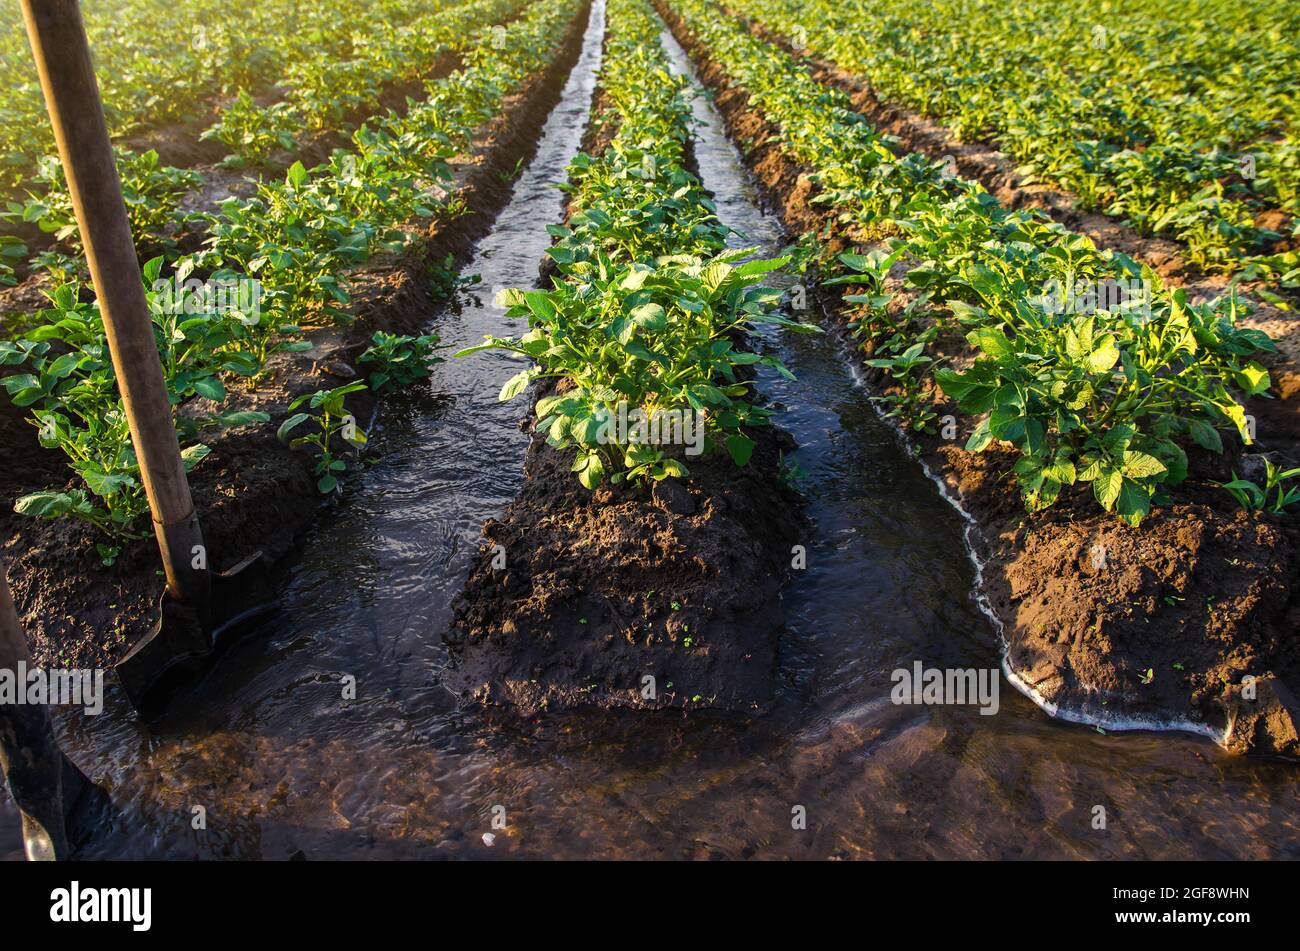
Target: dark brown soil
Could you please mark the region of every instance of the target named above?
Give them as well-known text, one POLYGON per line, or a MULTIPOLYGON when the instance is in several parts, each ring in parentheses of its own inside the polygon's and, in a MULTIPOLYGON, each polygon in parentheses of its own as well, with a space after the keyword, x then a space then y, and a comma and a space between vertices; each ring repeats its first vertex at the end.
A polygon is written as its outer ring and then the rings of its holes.
POLYGON ((781 490, 777 477, 781 451, 794 448, 787 434, 768 428, 752 433, 760 444, 748 466, 738 470, 725 454, 689 461, 692 477, 687 484, 668 480, 653 487, 582 488, 570 470, 571 455, 550 448, 536 435, 526 456, 524 489, 500 521, 492 520, 484 528, 485 544, 475 562, 446 637, 456 661, 443 680, 466 699, 515 707, 522 715, 577 706, 708 709, 759 713, 773 697, 777 641, 783 621, 779 597, 799 528, 794 499, 781 490), (494 568, 495 555, 504 555, 504 565, 494 568))
MULTIPOLYGON (((701 709, 742 713, 761 713, 773 699, 777 643, 783 620, 779 599, 801 523, 796 498, 780 486, 781 453, 795 448, 788 434, 770 426, 751 431, 758 445, 747 467, 737 468, 724 453, 689 460, 690 482, 667 480, 654 486, 603 486, 591 493, 570 472, 571 453, 554 450, 536 433, 526 455, 524 489, 500 520, 490 520, 465 588, 454 604, 454 620, 446 636, 455 663, 443 680, 467 701, 511 707, 524 716, 578 706, 701 709)), ((582 148, 592 154, 602 153, 618 129, 605 94, 598 87, 582 148)))
MULTIPOLYGON (((329 513, 315 489, 311 455, 289 450, 276 439, 275 430, 295 395, 344 383, 374 331, 419 332, 435 310, 431 266, 451 255, 462 265, 510 195, 509 172, 533 153, 543 125, 579 55, 587 17, 585 7, 574 19, 563 48, 549 68, 507 99, 500 116, 480 131, 473 154, 456 163, 457 182, 469 214, 412 226, 420 238, 406 255, 376 260, 354 276, 354 324, 345 330, 330 327, 309 332, 312 351, 275 358, 273 377, 252 393, 233 395, 230 408, 266 410, 273 418, 270 424, 225 431, 205 439, 213 451, 191 474, 191 486, 212 567, 223 570, 258 549, 272 562, 291 551, 299 535, 329 513)), ((109 666, 153 622, 162 585, 159 560, 152 539, 127 544, 113 567, 103 567, 93 545, 101 538, 73 522, 34 520, 11 514, 12 499, 26 492, 70 482, 60 456, 38 447, 32 427, 6 402, 0 421, 0 444, 6 463, 1 472, 0 524, 10 584, 37 662, 80 667, 109 666)), ((372 418, 376 400, 364 392, 348 406, 361 423, 372 418)))
MULTIPOLYGON (((1260 456, 1228 460, 1193 454, 1192 474, 1172 506, 1156 512, 1136 530, 1101 512, 1081 492, 1061 500, 1045 514, 1027 515, 1006 473, 1011 461, 993 452, 971 454, 960 448, 968 432, 951 441, 922 436, 919 447, 926 463, 975 521, 972 544, 983 564, 981 593, 1004 631, 1010 669, 1050 707, 1099 724, 1178 723, 1210 732, 1231 750, 1300 756, 1300 707, 1288 685, 1300 684, 1300 596, 1300 530, 1291 522, 1232 511, 1231 501, 1208 480, 1224 478, 1230 463, 1244 471, 1260 464, 1260 456)), ((833 245, 848 245, 861 236, 841 234, 825 211, 808 203, 815 190, 806 172, 783 153, 778 134, 661 0, 655 4, 692 59, 767 200, 793 234, 826 230, 833 245)), ((1275 379, 1276 401, 1255 400, 1247 409, 1259 418, 1260 447, 1280 459, 1297 458, 1297 379, 1285 373, 1275 379)), ((882 390, 886 381, 868 375, 874 388, 882 390)))

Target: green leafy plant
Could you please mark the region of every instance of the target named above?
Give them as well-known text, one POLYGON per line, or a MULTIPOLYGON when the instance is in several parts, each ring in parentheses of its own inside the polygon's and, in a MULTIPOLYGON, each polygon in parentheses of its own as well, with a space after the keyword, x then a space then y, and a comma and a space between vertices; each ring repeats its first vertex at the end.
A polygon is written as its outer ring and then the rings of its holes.
POLYGON ((295 412, 282 423, 277 432, 278 438, 294 449, 311 448, 318 454, 315 469, 318 490, 324 495, 340 490, 339 475, 347 470, 347 462, 339 456, 345 450, 339 443, 356 448, 364 446, 367 440, 366 435, 347 411, 345 401, 348 395, 368 389, 366 382, 355 382, 337 388, 301 395, 290 404, 290 411, 296 410, 305 405, 310 412, 295 412), (304 435, 293 437, 292 432, 304 424, 309 424, 313 430, 304 435))
POLYGON ((631 411, 646 419, 688 419, 703 430, 703 451, 724 448, 738 467, 748 464, 756 444, 746 429, 767 424, 770 411, 751 402, 749 368, 763 364, 789 376, 778 360, 747 351, 737 345, 744 327, 765 322, 804 332, 815 328, 786 319, 775 311, 782 293, 759 285, 768 274, 788 263, 788 259, 750 260, 752 249, 726 250, 727 232, 698 179, 682 168, 692 117, 685 79, 671 75, 657 38, 659 26, 643 3, 621 2, 616 6, 619 25, 607 42, 601 83, 618 114, 618 131, 602 156, 578 155, 570 165, 571 216, 567 225, 548 229, 556 240, 549 252, 561 276, 552 290, 506 290, 499 299, 511 317, 528 319, 530 330, 518 338, 493 338, 456 356, 493 348, 514 352, 534 362, 503 384, 500 399, 516 398, 533 380, 555 378, 565 382, 536 404, 537 426, 552 447, 574 451, 573 471, 588 490, 602 484, 690 476, 678 442, 655 443, 610 425, 631 411))
POLYGON ((925 373, 929 372, 933 359, 923 353, 925 341, 918 341, 896 356, 880 357, 865 360, 867 365, 885 370, 899 389, 898 393, 883 398, 892 405, 886 417, 898 418, 905 427, 918 432, 934 432, 934 420, 938 418, 924 387, 925 373))
POLYGON ((24 243, 16 237, 9 235, 0 235, 0 286, 12 285, 16 283, 16 279, 14 266, 26 256, 27 249, 24 243))
MULTIPOLYGON (((201 177, 193 171, 163 166, 156 151, 133 153, 119 149, 114 152, 133 235, 147 248, 169 248, 175 245, 169 229, 179 229, 187 218, 179 209, 182 198, 201 183, 201 177)), ((56 156, 47 156, 39 162, 36 183, 40 192, 21 205, 12 201, 8 206, 11 216, 34 223, 79 257, 82 253, 77 221, 61 164, 56 156)))
POLYGON ((417 336, 389 334, 383 331, 376 331, 372 339, 372 344, 360 356, 359 363, 372 367, 369 378, 371 391, 380 392, 386 388, 404 388, 412 384, 429 378, 432 366, 443 361, 434 353, 439 345, 439 337, 435 334, 417 336))
MULTIPOLYGON (((90 494, 79 488, 63 491, 45 490, 25 495, 15 501, 14 512, 31 517, 50 518, 69 517, 93 526, 114 539, 130 540, 148 537, 152 532, 137 525, 149 508, 133 450, 123 447, 120 440, 124 434, 129 438, 124 417, 119 413, 103 427, 63 428, 56 422, 52 436, 42 436, 42 444, 50 448, 60 448, 76 460, 71 466, 90 488, 90 494)), ((181 457, 185 470, 189 472, 210 453, 209 448, 198 443, 182 450, 181 457)), ((120 544, 96 543, 104 565, 111 565, 120 551, 120 544)))
MULTIPOLYGON (((96 305, 81 301, 77 284, 67 284, 52 290, 40 323, 17 341, 0 341, 0 365, 24 368, 0 381, 16 406, 32 409, 31 421, 43 447, 61 450, 90 492, 42 492, 23 497, 14 507, 19 513, 43 517, 71 516, 120 537, 137 537, 136 520, 148 509, 109 353, 102 318, 96 305)), ((160 257, 143 268, 157 343, 179 440, 190 443, 201 429, 268 421, 267 413, 249 411, 181 412, 196 395, 219 401, 226 396, 219 374, 251 369, 237 348, 241 325, 234 315, 209 312, 197 306, 168 307, 154 286, 164 265, 160 257)), ((195 465, 208 453, 206 446, 188 445, 181 454, 187 466, 195 465)))
POLYGON ((301 127, 301 119, 291 102, 277 102, 264 107, 258 104, 247 90, 241 89, 234 100, 224 109, 220 120, 201 134, 201 140, 218 140, 233 150, 223 163, 232 168, 264 161, 277 150, 293 150, 297 144, 295 132, 301 127))
POLYGON ((1279 469, 1271 460, 1265 459, 1265 483, 1262 487, 1252 481, 1240 478, 1234 471, 1231 482, 1217 484, 1231 495, 1244 510, 1251 511, 1267 511, 1277 514, 1285 514, 1291 505, 1300 503, 1300 485, 1283 485, 1300 477, 1300 467, 1284 470, 1279 469), (1271 503, 1268 498, 1271 492, 1273 496, 1271 503))

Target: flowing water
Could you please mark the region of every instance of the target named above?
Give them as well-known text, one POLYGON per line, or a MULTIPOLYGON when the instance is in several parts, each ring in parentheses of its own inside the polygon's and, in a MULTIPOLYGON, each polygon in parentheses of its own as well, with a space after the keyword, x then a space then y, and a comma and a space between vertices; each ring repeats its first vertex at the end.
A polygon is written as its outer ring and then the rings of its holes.
MULTIPOLYGON (((499 513, 518 490, 526 438, 517 429, 524 403, 497 404, 496 389, 515 367, 492 351, 438 365, 427 395, 384 409, 375 441, 382 459, 348 486, 347 503, 304 543, 276 615, 228 650, 207 677, 173 702, 163 720, 145 726, 115 696, 101 718, 64 718, 64 743, 74 759, 111 790, 119 818, 93 845, 98 857, 364 858, 369 857, 1221 857, 1300 856, 1298 777, 1287 765, 1228 757, 1204 739, 1174 734, 1105 735, 1050 720, 1002 680, 995 716, 971 706, 899 706, 889 700, 894 668, 998 668, 998 640, 971 597, 973 570, 963 547, 962 522, 876 414, 839 336, 764 333, 757 342, 795 371, 797 383, 764 373, 760 386, 787 409, 780 422, 795 435, 811 523, 805 570, 795 572, 785 591, 780 702, 770 715, 753 723, 702 716, 578 713, 503 726, 462 711, 440 684, 450 600, 463 584, 483 520, 499 513), (502 809, 507 824, 491 846, 482 839, 502 809), (356 677, 357 700, 343 700, 343 677, 356 677), (807 816, 805 830, 791 827, 798 806, 807 816)), ((492 287, 530 285, 562 205, 555 189, 587 120, 604 14, 597 3, 580 61, 509 206, 469 267, 484 283, 434 325, 452 348, 515 330, 491 302, 492 287)), ((776 252, 784 241, 777 223, 765 213, 710 104, 698 99, 698 165, 739 245, 776 252)), ((19 854, 12 805, 0 806, 0 856, 19 854)), ((676 70, 690 72, 682 49, 665 36, 676 70)))

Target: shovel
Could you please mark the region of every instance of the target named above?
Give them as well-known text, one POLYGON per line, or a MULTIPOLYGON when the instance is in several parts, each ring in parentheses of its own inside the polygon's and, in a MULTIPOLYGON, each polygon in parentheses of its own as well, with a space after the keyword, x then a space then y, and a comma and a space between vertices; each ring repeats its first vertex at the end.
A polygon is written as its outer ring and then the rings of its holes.
POLYGON ((203 669, 220 639, 277 607, 261 551, 247 557, 227 571, 209 574, 209 595, 204 602, 179 602, 165 589, 159 596, 157 617, 150 629, 114 666, 114 672, 132 706, 140 713, 156 712, 172 686, 203 669))
POLYGON ((104 117, 98 85, 77 0, 21 0, 24 19, 103 321, 108 345, 163 564, 167 590, 160 602, 159 622, 118 664, 116 670, 133 704, 139 706, 152 687, 169 672, 210 652, 215 635, 239 619, 228 606, 239 604, 257 554, 221 575, 207 571, 207 558, 182 459, 133 237, 104 117))

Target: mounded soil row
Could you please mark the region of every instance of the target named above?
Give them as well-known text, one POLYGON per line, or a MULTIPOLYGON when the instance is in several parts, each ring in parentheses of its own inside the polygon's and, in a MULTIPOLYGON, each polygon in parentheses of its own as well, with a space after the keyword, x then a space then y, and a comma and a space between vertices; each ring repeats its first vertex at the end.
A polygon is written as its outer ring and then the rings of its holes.
MULTIPOLYGON (((1008 477, 1012 452, 968 453, 961 447, 977 421, 966 419, 954 440, 923 436, 910 441, 944 492, 973 520, 968 536, 981 570, 980 600, 1002 629, 1006 643, 1005 665, 1014 682, 1053 714, 1110 728, 1175 727, 1209 734, 1231 751, 1300 756, 1300 707, 1291 688, 1300 682, 1300 533, 1295 524, 1234 511, 1232 501, 1208 480, 1229 478, 1228 470, 1255 473, 1260 456, 1220 457, 1193 451, 1190 475, 1173 506, 1157 510, 1135 530, 1102 512, 1084 491, 1066 495, 1044 514, 1028 515, 1008 477)), ((781 150, 779 134, 662 0, 656 6, 689 54, 766 199, 793 235, 830 227, 834 250, 852 245, 825 210, 810 203, 816 192, 808 173, 781 150)), ((1283 460, 1296 457, 1296 438, 1271 427, 1257 399, 1246 408, 1259 417, 1259 448, 1283 460)), ((970 359, 963 340, 940 342, 954 357, 970 359)), ((960 415, 938 390, 932 394, 940 414, 960 415)), ((887 393, 888 381, 868 368, 868 386, 887 393)), ((852 315, 831 298, 826 305, 847 321, 852 315)))
MULTIPOLYGON (((310 330, 311 351, 276 356, 270 377, 254 391, 232 390, 226 408, 267 411, 272 422, 204 434, 211 453, 189 476, 212 570, 226 570, 253 552, 262 551, 264 570, 290 553, 301 534, 328 514, 329 505, 316 490, 312 454, 291 450, 276 438, 276 429, 296 396, 344 384, 356 376, 356 359, 377 329, 395 333, 420 333, 438 307, 434 268, 450 256, 462 266, 510 197, 510 173, 533 154, 543 126, 580 54, 589 5, 577 13, 551 66, 506 98, 501 113, 477 134, 473 153, 455 161, 456 192, 469 213, 409 226, 418 239, 404 254, 379 257, 354 275, 353 325, 310 330)), ((24 413, 4 399, 0 404, 0 453, 8 464, 0 470, 0 529, 10 585, 37 664, 79 667, 110 667, 156 619, 158 597, 162 589, 161 566, 153 537, 126 544, 112 567, 104 567, 94 545, 104 538, 86 526, 67 520, 37 520, 12 513, 14 498, 52 485, 74 487, 61 453, 41 448, 24 413)), ((368 391, 352 396, 347 406, 358 421, 372 420, 378 400, 368 391)))
MULTIPOLYGON (((454 661, 443 680, 463 701, 507 708, 523 716, 575 707, 710 710, 744 714, 763 712, 773 700, 777 645, 783 617, 779 598, 801 525, 796 498, 778 479, 782 452, 795 448, 790 435, 770 425, 750 431, 758 446, 746 468, 737 468, 725 453, 687 459, 690 481, 665 480, 652 487, 604 484, 593 493, 582 487, 570 470, 572 453, 552 449, 535 430, 526 454, 524 488, 500 520, 490 520, 446 637, 454 661)), ((618 128, 603 91, 598 87, 582 149, 592 155, 602 152, 618 128)))

